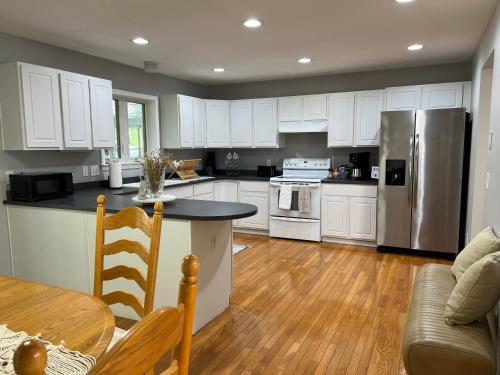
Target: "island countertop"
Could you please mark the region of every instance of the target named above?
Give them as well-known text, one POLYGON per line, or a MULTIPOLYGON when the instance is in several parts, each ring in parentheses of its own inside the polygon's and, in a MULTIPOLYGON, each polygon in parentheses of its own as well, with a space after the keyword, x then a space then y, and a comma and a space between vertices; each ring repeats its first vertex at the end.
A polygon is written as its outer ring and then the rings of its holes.
MULTIPOLYGON (((97 205, 97 196, 103 193, 106 197, 106 210, 110 213, 115 213, 129 206, 137 206, 141 207, 151 216, 153 212, 153 205, 141 205, 131 201, 134 194, 134 189, 113 190, 106 188, 96 188, 92 189, 77 190, 74 194, 66 197, 36 202, 23 202, 7 199, 3 201, 4 204, 9 205, 25 206, 69 210, 95 212, 97 205)), ((165 203, 165 207, 163 215, 164 218, 194 221, 218 221, 239 219, 252 216, 257 213, 257 207, 251 204, 226 202, 183 199, 177 199, 174 201, 165 203)))

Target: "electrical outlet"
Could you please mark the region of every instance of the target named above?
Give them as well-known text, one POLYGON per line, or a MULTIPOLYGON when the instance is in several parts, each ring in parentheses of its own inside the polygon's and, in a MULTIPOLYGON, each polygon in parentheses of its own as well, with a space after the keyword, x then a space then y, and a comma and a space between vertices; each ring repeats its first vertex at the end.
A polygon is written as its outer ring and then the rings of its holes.
POLYGON ((84 177, 88 177, 89 175, 89 167, 87 166, 83 166, 82 169, 82 176, 84 177))
POLYGON ((90 167, 90 172, 91 176, 98 176, 99 174, 99 165, 93 165, 91 166, 90 167))
POLYGON ((488 171, 486 174, 486 179, 485 186, 486 190, 489 190, 490 180, 490 174, 488 171))
POLYGON ((211 247, 210 251, 211 253, 215 253, 215 252, 217 245, 217 239, 215 236, 211 238, 211 247))

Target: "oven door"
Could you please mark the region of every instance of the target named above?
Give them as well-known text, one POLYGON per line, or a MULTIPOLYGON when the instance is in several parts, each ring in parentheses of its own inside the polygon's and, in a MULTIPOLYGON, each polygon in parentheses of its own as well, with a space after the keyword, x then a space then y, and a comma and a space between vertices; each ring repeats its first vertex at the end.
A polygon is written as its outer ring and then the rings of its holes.
POLYGON ((273 180, 270 184, 270 216, 288 217, 299 218, 316 219, 320 219, 320 183, 304 182, 275 182, 273 180), (279 208, 279 200, 280 190, 282 185, 292 185, 292 195, 291 210, 284 210, 279 208), (303 212, 299 212, 299 203, 298 199, 299 193, 299 186, 305 186, 309 186, 311 195, 310 200, 310 212, 307 213, 303 212))

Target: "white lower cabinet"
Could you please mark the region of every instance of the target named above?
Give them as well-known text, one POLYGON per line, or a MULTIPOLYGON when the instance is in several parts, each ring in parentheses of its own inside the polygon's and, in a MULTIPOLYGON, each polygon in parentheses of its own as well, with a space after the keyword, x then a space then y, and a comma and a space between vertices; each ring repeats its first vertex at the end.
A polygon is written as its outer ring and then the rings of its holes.
POLYGON ((341 185, 331 184, 329 185, 323 185, 322 197, 321 218, 322 236, 344 239, 370 241, 376 241, 376 228, 377 190, 377 186, 355 185, 341 185))
POLYGON ((269 182, 255 182, 241 181, 239 184, 239 197, 238 202, 243 203, 252 204, 257 206, 258 211, 256 215, 238 220, 237 226, 243 228, 263 230, 269 230, 269 217, 270 213, 269 206, 269 182))
POLYGON ((213 190, 215 185, 211 182, 207 182, 205 183, 197 184, 193 186, 193 190, 194 200, 213 200, 214 198, 213 190))
POLYGON ((371 198, 351 197, 349 204, 350 208, 349 211, 350 215, 349 226, 350 239, 368 240, 373 242, 376 238, 376 198, 371 198))
POLYGON ((185 187, 180 187, 168 189, 166 191, 167 194, 173 195, 178 199, 193 199, 194 195, 193 190, 193 186, 183 186, 185 187))
POLYGON ((323 196, 322 199, 321 216, 322 234, 325 236, 329 236, 341 238, 349 238, 349 197, 329 196, 323 196))

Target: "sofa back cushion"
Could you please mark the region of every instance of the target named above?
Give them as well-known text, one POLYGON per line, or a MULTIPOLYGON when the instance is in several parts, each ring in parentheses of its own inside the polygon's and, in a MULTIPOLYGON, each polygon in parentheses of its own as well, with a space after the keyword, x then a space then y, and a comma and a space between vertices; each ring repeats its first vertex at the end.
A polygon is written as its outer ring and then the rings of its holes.
POLYGON ((450 296, 446 305, 445 314, 445 322, 451 325, 460 324, 468 324, 486 316, 495 306, 500 296, 500 252, 496 252, 488 255, 471 265, 463 274, 458 281, 450 296))
POLYGON ((492 253, 500 251, 500 239, 497 238, 491 226, 486 228, 474 237, 470 242, 458 255, 452 267, 452 271, 457 281, 458 282, 463 273, 473 264, 485 256, 492 253))

